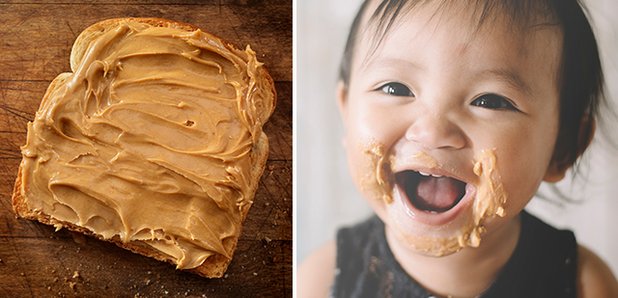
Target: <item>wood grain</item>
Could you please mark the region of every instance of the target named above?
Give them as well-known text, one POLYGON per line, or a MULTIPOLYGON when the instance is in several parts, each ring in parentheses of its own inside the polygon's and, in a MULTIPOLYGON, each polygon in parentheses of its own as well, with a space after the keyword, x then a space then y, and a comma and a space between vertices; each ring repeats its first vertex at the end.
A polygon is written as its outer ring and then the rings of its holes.
POLYGON ((244 48, 248 43, 260 56, 260 60, 266 64, 275 81, 291 81, 292 56, 291 7, 290 1, 247 1, 255 4, 187 5, 119 4, 58 4, 54 5, 38 4, 0 4, 0 10, 5 16, 0 24, 0 69, 7 70, 0 73, 0 80, 52 80, 58 73, 70 70, 68 56, 74 40, 80 32, 98 20, 121 17, 160 17, 193 24, 230 42, 240 48, 244 48))
POLYGON ((291 297, 292 277, 292 60, 291 1, 222 0, 218 1, 87 1, 68 0, 64 1, 0 1, 0 132, 0 297, 156 297, 161 296, 186 297, 291 297), (112 244, 63 230, 56 232, 52 227, 16 218, 11 209, 10 198, 21 156, 19 147, 24 144, 27 122, 32 120, 49 83, 59 73, 69 71, 69 54, 74 39, 83 29, 102 19, 128 16, 161 17, 193 24, 220 37, 241 48, 248 44, 258 53, 276 82, 278 97, 277 108, 264 129, 269 136, 270 146, 269 159, 232 262, 225 278, 210 280, 177 270, 173 266, 131 253, 112 244))

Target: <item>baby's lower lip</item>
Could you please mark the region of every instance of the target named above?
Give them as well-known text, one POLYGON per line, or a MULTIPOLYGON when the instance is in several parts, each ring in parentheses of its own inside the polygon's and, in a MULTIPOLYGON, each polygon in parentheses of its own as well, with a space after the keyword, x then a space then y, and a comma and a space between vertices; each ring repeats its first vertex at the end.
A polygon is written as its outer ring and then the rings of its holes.
POLYGON ((397 198, 402 205, 406 214, 411 220, 432 226, 440 226, 445 225, 452 221, 459 216, 466 207, 470 205, 476 194, 476 188, 471 184, 467 183, 465 189, 465 194, 457 204, 448 210, 441 212, 436 212, 421 210, 417 208, 411 203, 403 189, 398 185, 394 186, 397 193, 397 198))

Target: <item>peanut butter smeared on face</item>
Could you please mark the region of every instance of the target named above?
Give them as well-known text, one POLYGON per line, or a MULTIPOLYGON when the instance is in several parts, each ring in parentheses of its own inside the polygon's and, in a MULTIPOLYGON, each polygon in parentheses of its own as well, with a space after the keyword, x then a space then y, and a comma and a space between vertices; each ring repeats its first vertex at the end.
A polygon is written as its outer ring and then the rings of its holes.
POLYGON ((372 142, 365 151, 365 152, 370 158, 372 165, 372 169, 368 169, 367 176, 363 182, 361 187, 365 187, 374 194, 374 197, 378 197, 387 204, 393 203, 392 192, 392 172, 390 167, 391 163, 387 156, 383 145, 374 143, 372 142))
POLYGON ((504 209, 507 198, 507 196, 501 183, 496 169, 496 158, 494 150, 482 150, 473 169, 475 175, 479 176, 479 184, 477 187, 477 194, 473 204, 474 228, 470 235, 470 239, 468 241, 470 246, 479 247, 481 234, 484 232, 483 221, 494 216, 504 217, 506 214, 504 209))
MULTIPOLYGON (((443 229, 438 229, 435 235, 427 235, 425 227, 413 227, 403 228, 406 224, 398 221, 406 222, 413 219, 405 217, 388 215, 387 224, 390 223, 389 227, 396 231, 396 236, 410 248, 428 255, 439 256, 449 255, 466 247, 479 247, 485 228, 486 221, 496 216, 504 217, 507 195, 504 189, 497 170, 495 150, 482 150, 476 157, 473 168, 473 173, 479 178, 474 186, 476 192, 471 205, 464 210, 462 216, 456 219, 443 229), (445 232, 450 229, 455 229, 451 232, 445 232), (420 231, 414 231, 415 228, 420 231)), ((385 153, 382 145, 374 144, 366 152, 370 156, 374 168, 370 176, 373 180, 367 180, 363 183, 363 187, 373 190, 376 198, 382 198, 386 204, 387 212, 391 212, 394 204, 393 198, 394 186, 390 181, 393 174, 390 167, 394 162, 389 154, 385 153)), ((420 150, 412 158, 416 160, 415 164, 422 165, 427 168, 438 168, 443 166, 430 155, 420 150)))
POLYGON ((251 170, 255 163, 252 149, 262 134, 262 126, 271 113, 260 112, 260 107, 273 105, 273 95, 264 77, 258 75, 261 65, 249 47, 244 51, 233 50, 223 45, 220 40, 198 30, 192 32, 135 22, 124 22, 117 26, 107 29, 88 45, 81 58, 72 65, 74 72, 62 74, 54 81, 61 87, 51 88, 33 122, 28 125, 27 144, 21 148, 24 157, 22 178, 28 204, 33 209, 62 221, 84 227, 107 239, 116 237, 124 242, 135 241, 151 246, 168 255, 183 269, 194 268, 215 254, 232 257, 225 244, 239 235, 244 212, 249 207, 257 179, 251 179, 251 170))
POLYGON ((485 225, 486 221, 496 216, 502 217, 506 216, 505 207, 507 196, 496 168, 496 162, 495 149, 490 150, 484 149, 477 155, 477 160, 474 164, 473 171, 475 175, 479 177, 478 183, 476 186, 476 195, 472 207, 472 212, 471 217, 457 238, 457 250, 466 247, 477 247, 480 245, 482 236, 486 231, 485 225))

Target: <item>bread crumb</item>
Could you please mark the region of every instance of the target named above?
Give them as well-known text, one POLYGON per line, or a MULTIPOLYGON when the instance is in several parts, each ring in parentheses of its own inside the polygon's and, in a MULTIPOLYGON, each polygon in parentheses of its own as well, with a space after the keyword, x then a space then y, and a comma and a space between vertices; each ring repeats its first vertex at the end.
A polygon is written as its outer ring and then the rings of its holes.
POLYGON ((68 283, 70 288, 71 288, 74 292, 76 288, 76 284, 78 283, 72 281, 68 283))
POLYGON ((258 273, 257 272, 253 272, 254 277, 255 276, 258 276, 258 273))
POLYGON ((266 236, 265 235, 264 240, 268 243, 269 243, 273 240, 272 239, 266 236))
POLYGON ((76 279, 81 277, 78 271, 74 271, 72 278, 76 279))

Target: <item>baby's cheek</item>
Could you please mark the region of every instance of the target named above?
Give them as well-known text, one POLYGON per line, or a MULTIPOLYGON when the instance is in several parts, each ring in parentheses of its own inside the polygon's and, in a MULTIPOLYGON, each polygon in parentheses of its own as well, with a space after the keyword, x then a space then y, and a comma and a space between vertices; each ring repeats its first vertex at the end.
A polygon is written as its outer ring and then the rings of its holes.
POLYGON ((499 167, 501 170, 501 177, 506 191, 509 195, 506 208, 508 213, 514 214, 520 212, 535 194, 542 180, 544 173, 543 168, 538 164, 540 161, 518 158, 519 155, 508 155, 504 158, 499 159, 499 167))
POLYGON ((355 139, 349 139, 350 143, 348 147, 348 160, 350 171, 357 188, 365 199, 369 202, 373 209, 379 214, 383 212, 385 204, 390 204, 392 201, 392 190, 390 167, 386 153, 385 146, 374 141, 364 142, 357 138, 355 139))
POLYGON ((382 144, 387 150, 400 139, 405 136, 407 125, 403 119, 405 117, 400 117, 397 111, 391 108, 378 105, 365 105, 357 109, 353 121, 352 125, 356 135, 360 142, 365 144, 365 149, 367 149, 367 144, 374 143, 382 144))

